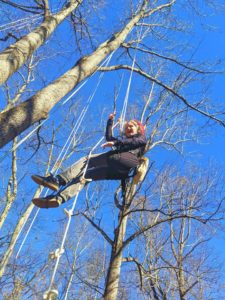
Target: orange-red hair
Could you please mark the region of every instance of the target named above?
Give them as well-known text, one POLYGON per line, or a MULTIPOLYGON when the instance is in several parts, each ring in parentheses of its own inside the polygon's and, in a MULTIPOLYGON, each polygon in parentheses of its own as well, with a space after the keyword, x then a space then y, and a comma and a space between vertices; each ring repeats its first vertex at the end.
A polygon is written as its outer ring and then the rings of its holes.
POLYGON ((135 123, 138 127, 139 134, 144 135, 145 133, 145 126, 139 121, 135 119, 133 119, 127 122, 127 123, 131 122, 135 123))

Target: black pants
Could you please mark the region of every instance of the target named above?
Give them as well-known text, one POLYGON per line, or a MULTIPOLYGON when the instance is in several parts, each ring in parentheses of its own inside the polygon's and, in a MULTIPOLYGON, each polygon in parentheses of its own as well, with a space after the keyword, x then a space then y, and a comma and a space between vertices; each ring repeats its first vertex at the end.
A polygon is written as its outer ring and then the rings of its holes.
MULTIPOLYGON (((139 163, 138 158, 133 154, 129 152, 117 153, 114 151, 110 151, 102 154, 93 155, 89 160, 87 170, 85 174, 85 178, 92 179, 93 181, 102 180, 119 180, 127 178, 129 173, 132 168, 136 167, 139 163)), ((78 193, 79 190, 81 189, 80 178, 83 175, 87 160, 84 156, 77 162, 59 175, 64 181, 66 185, 58 194, 62 197, 63 201, 66 201, 78 193)))
POLYGON ((90 159, 88 165, 87 171, 85 177, 93 180, 116 179, 123 179, 127 177, 131 169, 136 167, 139 163, 138 158, 134 154, 129 152, 115 153, 115 151, 109 151, 111 152, 104 153, 90 159))

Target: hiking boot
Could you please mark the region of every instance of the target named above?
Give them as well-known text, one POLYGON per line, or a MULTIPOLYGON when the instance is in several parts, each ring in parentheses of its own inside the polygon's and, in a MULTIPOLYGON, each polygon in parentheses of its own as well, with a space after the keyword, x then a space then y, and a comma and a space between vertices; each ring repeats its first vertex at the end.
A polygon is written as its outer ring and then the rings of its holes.
POLYGON ((48 195, 50 196, 39 198, 34 198, 32 201, 34 205, 40 208, 55 208, 59 207, 62 203, 63 201, 62 197, 55 195, 48 195))
POLYGON ((50 188, 51 190, 58 191, 59 189, 59 182, 57 178, 55 178, 52 174, 46 177, 44 177, 37 175, 32 175, 31 177, 35 183, 36 182, 38 184, 43 186, 46 187, 50 188))

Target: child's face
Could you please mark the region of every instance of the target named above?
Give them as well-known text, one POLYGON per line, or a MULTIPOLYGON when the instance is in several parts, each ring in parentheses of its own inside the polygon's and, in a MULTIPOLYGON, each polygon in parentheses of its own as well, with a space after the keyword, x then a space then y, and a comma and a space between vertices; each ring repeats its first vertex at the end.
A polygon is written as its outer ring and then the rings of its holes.
POLYGON ((125 126, 125 135, 128 137, 130 137, 137 134, 138 132, 138 125, 135 123, 131 121, 130 121, 126 123, 125 126))

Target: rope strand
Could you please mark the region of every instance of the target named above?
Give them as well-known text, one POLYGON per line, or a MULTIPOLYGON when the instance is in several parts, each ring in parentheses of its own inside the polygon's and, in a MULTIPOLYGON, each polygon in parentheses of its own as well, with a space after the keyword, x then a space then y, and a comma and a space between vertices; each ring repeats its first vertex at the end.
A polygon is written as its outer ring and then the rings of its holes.
MULTIPOLYGON (((20 28, 26 27, 24 26, 29 25, 31 25, 31 21, 35 21, 35 22, 39 19, 43 18, 44 17, 43 13, 38 14, 34 15, 33 14, 27 17, 16 20, 2 25, 0 25, 0 32, 7 30, 16 28, 18 30, 20 27, 17 26, 25 25, 20 28)), ((58 9, 53 9, 52 12, 54 12, 58 9)))
MULTIPOLYGON (((62 157, 61 162, 63 161, 65 157, 76 134, 80 127, 85 116, 92 101, 101 82, 104 75, 102 72, 99 76, 98 82, 93 92, 88 99, 86 105, 83 109, 76 122, 70 134, 59 155, 58 156, 56 161, 53 167, 52 166, 53 173, 57 174, 58 171, 61 166, 61 163, 59 164, 58 163, 59 161, 62 155, 62 157), (58 164, 58 166, 56 170, 54 170, 57 164, 58 164), (66 151, 65 149, 67 144, 68 144, 66 151)), ((24 238, 20 247, 16 255, 16 259, 18 257, 26 240, 31 229, 36 219, 40 209, 38 209, 32 221, 27 233, 24 238)), ((108 65, 115 51, 113 51, 110 55, 103 63, 103 65, 106 61, 108 65)), ((44 197, 46 196, 49 190, 48 188, 45 193, 44 197)), ((26 225, 24 224, 23 228, 26 225)), ((21 233, 22 232, 18 233, 21 234, 21 233)))
MULTIPOLYGON (((69 228, 74 211, 77 201, 78 197, 80 192, 81 184, 80 184, 77 195, 75 196, 72 207, 70 210, 70 212, 68 215, 68 220, 66 228, 64 234, 59 250, 60 253, 62 253, 66 239, 69 228)), ((88 165, 91 155, 93 152, 99 145, 103 140, 104 138, 104 136, 99 139, 99 140, 92 148, 89 153, 87 159, 82 177, 84 180, 88 165)), ((51 278, 48 291, 51 291, 55 278, 55 277, 58 267, 61 255, 60 257, 60 254, 57 258, 56 263, 54 267, 53 273, 51 278)), ((119 122, 117 122, 113 127, 113 128, 119 124, 119 122)))
MULTIPOLYGON (((135 54, 133 59, 132 66, 129 78, 128 84, 124 101, 122 110, 120 119, 121 119, 120 127, 120 131, 122 134, 125 121, 126 114, 128 102, 129 98, 130 90, 132 79, 134 67, 136 62, 137 48, 135 50, 135 54)), ((140 42, 142 38, 141 35, 143 26, 141 26, 138 36, 138 38, 137 47, 140 42)))

